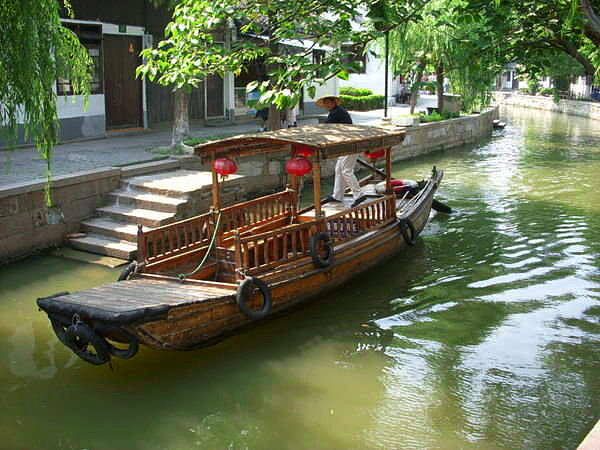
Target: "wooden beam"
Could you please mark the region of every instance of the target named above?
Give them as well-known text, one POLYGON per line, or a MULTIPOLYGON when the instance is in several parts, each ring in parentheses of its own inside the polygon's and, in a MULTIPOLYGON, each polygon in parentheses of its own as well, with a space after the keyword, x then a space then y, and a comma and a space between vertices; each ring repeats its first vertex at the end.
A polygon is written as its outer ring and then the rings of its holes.
POLYGON ((385 150, 386 166, 386 194, 389 194, 388 195, 393 193, 391 183, 392 162, 391 159, 391 147, 387 147, 385 150))
POLYGON ((213 201, 212 208, 217 211, 220 210, 220 199, 219 184, 218 175, 215 170, 214 164, 215 164, 215 154, 214 150, 211 154, 211 159, 212 181, 212 199, 213 201))
POLYGON ((318 220, 322 216, 321 201, 321 173, 320 162, 318 159, 313 162, 313 188, 314 196, 315 218, 318 220))

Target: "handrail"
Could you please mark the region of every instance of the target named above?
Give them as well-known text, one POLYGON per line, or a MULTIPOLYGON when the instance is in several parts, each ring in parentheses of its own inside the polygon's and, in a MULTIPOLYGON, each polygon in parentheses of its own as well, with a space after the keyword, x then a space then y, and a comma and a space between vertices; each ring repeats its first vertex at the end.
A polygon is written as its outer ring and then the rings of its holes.
POLYGON ((138 226, 138 235, 137 239, 138 253, 138 262, 144 262, 149 263, 161 258, 168 257, 207 245, 210 239, 211 233, 211 213, 205 214, 166 225, 150 230, 144 232, 141 226, 138 226))
POLYGON ((295 208, 295 198, 291 191, 286 190, 275 194, 272 194, 235 205, 222 209, 223 220, 221 231, 224 235, 235 230, 241 231, 281 217, 290 216, 295 208))
POLYGON ((251 236, 236 239, 235 245, 236 258, 238 262, 238 268, 245 272, 258 269, 265 270, 308 255, 310 251, 309 246, 310 237, 317 231, 317 222, 308 222, 306 223, 296 224, 251 236))
POLYGON ((368 202, 326 218, 326 229, 332 239, 336 242, 347 239, 383 226, 395 219, 395 195, 387 195, 374 201, 368 202))
POLYGON ((241 237, 238 233, 235 240, 236 267, 244 273, 251 272, 264 271, 306 256, 310 254, 310 239, 320 229, 319 224, 324 223, 325 229, 335 243, 376 229, 386 225, 395 219, 395 195, 388 195, 384 197, 328 217, 322 221, 314 221, 296 224, 250 236, 241 237))
MULTIPOLYGON (((150 263, 162 258, 169 257, 201 247, 208 244, 214 227, 211 221, 212 213, 206 213, 201 215, 145 231, 138 227, 138 262, 145 262, 150 263)), ((292 191, 286 190, 221 209, 221 223, 219 234, 225 238, 230 237, 235 230, 243 232, 254 227, 291 215, 295 207, 295 197, 292 191)))

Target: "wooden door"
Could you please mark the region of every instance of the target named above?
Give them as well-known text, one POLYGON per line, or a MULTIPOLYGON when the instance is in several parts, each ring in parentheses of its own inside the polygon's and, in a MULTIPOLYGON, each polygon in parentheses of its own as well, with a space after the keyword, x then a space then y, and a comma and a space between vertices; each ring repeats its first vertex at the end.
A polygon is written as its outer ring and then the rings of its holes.
POLYGON ((142 38, 137 36, 103 35, 104 62, 105 100, 106 124, 107 129, 113 129, 143 126, 142 117, 142 82, 134 76, 136 67, 142 63, 139 54, 142 48, 142 38))
POLYGON ((212 75, 206 78, 206 118, 215 117, 225 117, 224 106, 224 81, 219 75, 212 75))

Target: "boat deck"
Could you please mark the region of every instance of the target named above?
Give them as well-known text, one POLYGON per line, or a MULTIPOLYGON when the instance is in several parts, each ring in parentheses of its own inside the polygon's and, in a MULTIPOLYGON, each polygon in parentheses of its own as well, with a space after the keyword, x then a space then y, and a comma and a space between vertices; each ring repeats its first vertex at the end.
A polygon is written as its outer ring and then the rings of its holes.
POLYGON ((82 314, 94 319, 128 322, 139 318, 163 314, 173 307, 198 303, 232 296, 235 291, 217 287, 196 285, 186 282, 149 279, 144 278, 132 280, 115 282, 102 286, 56 297, 38 300, 38 304, 45 310, 69 316, 75 313, 82 314))

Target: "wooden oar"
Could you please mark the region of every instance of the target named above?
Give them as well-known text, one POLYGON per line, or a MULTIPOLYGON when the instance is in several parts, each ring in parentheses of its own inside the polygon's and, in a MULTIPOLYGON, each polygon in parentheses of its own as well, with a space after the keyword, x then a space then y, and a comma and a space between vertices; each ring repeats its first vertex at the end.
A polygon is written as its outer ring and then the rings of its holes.
MULTIPOLYGON (((450 214, 452 211, 451 207, 448 206, 433 198, 432 203, 432 208, 439 212, 450 214)), ((386 177, 385 172, 368 163, 360 158, 358 158, 357 161, 362 166, 371 170, 380 176, 385 179, 386 177)))

